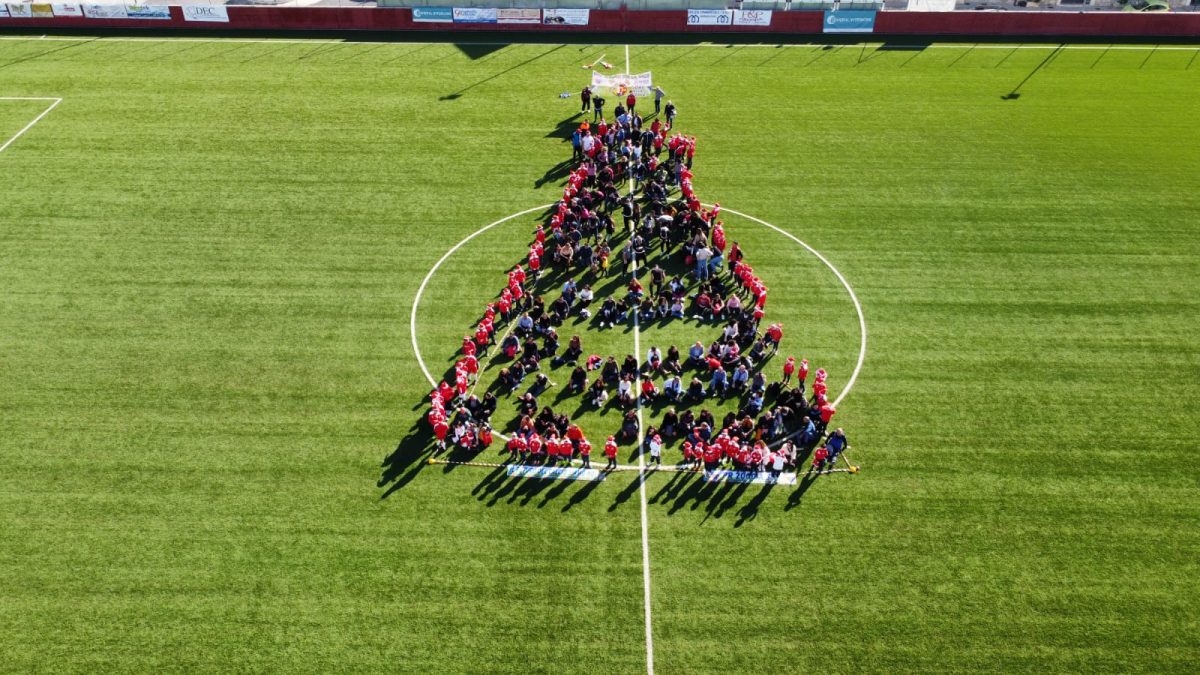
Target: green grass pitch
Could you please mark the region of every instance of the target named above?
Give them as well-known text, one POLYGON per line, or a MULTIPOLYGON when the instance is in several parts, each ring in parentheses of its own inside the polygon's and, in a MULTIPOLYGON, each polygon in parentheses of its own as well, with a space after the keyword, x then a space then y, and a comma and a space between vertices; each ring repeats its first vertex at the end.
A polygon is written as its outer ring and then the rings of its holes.
MULTIPOLYGON (((560 183, 545 173, 571 153, 562 136, 588 63, 600 55, 622 68, 623 46, 0 39, 0 97, 61 96, 64 102, 0 154, 0 671, 13 672, 197 671, 646 672, 640 503, 632 472, 596 484, 513 482, 479 468, 380 463, 421 428, 427 385, 412 351, 408 320, 417 288, 432 264, 463 237, 506 215, 555 200, 560 183)), ((793 233, 829 257, 860 295, 870 335, 864 370, 838 412, 863 473, 823 477, 804 492, 653 476, 646 482, 654 665, 658 673, 856 671, 1192 671, 1200 657, 1200 461, 1197 454, 1200 364, 1200 154, 1194 142, 1200 71, 1195 47, 935 45, 920 50, 870 46, 631 46, 632 71, 650 70, 680 108, 679 128, 698 137, 696 191, 793 233)), ((848 297, 825 267, 779 234, 732 216, 726 225, 773 287, 768 316, 789 326, 784 350, 826 365, 836 394, 857 359, 858 324, 848 297)), ((430 281, 417 314, 421 351, 433 371, 449 366, 459 340, 526 246, 534 221, 525 217, 492 229, 458 251, 430 281)), ((0 100, 0 144, 33 120, 45 104, 0 100)), ((632 349, 630 333, 583 334, 587 351, 632 349)), ((686 340, 700 328, 648 328, 641 346, 686 340)), ((585 418, 598 431, 612 415, 585 418)))

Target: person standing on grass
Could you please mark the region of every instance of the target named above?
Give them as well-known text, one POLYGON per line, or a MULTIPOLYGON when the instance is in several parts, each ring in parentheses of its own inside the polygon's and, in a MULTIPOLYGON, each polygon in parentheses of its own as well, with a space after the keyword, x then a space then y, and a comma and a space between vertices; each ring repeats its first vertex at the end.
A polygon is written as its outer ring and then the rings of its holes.
MULTIPOLYGON (((655 105, 655 115, 658 115, 661 111, 661 103, 665 93, 663 89, 656 85, 653 89, 655 105)), ((657 133, 657 129, 653 130, 657 133)))
POLYGON ((578 441, 578 448, 583 468, 586 469, 590 469, 590 458, 591 446, 585 437, 578 441))
POLYGON ((630 115, 634 114, 637 101, 637 98, 634 92, 631 89, 626 98, 626 106, 630 115))
POLYGON ((615 470, 617 467, 618 446, 614 436, 610 435, 605 444, 604 453, 607 459, 607 463, 605 468, 605 472, 615 470))
POLYGON ((666 118, 666 128, 668 131, 673 127, 673 123, 677 113, 677 109, 673 102, 668 101, 664 110, 666 118))
POLYGON ((582 104, 581 113, 589 111, 592 97, 590 86, 585 86, 582 90, 580 95, 582 104))
POLYGON ((592 96, 593 116, 593 121, 603 120, 604 115, 603 110, 606 101, 603 97, 599 95, 592 96))

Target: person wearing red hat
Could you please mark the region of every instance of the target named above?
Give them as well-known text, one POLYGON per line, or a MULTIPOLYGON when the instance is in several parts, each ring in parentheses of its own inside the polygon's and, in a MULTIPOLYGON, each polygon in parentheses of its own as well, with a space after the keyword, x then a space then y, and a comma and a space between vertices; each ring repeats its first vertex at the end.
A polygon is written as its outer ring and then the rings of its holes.
POLYGON ((794 356, 789 356, 786 360, 783 367, 783 375, 782 384, 786 385, 789 383, 796 369, 796 360, 794 356))
POLYGON ((582 461, 582 465, 584 469, 590 469, 590 459, 591 445, 585 437, 579 441, 578 446, 579 454, 582 461))
POLYGON ((825 447, 819 447, 814 451, 812 463, 808 472, 816 471, 819 473, 824 467, 828 454, 828 452, 825 447))
POLYGON ((437 441, 437 447, 439 452, 446 450, 446 438, 450 428, 445 416, 441 414, 434 424, 434 434, 437 441))
POLYGON ((618 446, 614 436, 610 435, 607 439, 605 444, 604 453, 607 459, 607 464, 604 471, 611 471, 617 469, 617 462, 618 446))
POLYGON ((663 444, 661 436, 659 434, 655 434, 647 441, 650 457, 650 461, 660 468, 661 465, 661 456, 663 444))

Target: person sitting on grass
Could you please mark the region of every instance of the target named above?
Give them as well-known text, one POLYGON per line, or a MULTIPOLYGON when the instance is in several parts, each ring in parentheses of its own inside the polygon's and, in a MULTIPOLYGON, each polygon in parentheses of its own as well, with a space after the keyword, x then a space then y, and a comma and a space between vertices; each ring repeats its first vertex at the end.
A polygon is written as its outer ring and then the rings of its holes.
POLYGON ((678 348, 674 345, 670 345, 662 365, 663 372, 678 374, 682 372, 682 368, 680 364, 680 354, 678 348))
POLYGON ((683 364, 685 368, 701 368, 705 363, 705 349, 701 341, 697 341, 689 348, 687 361, 683 364))
POLYGON ((674 407, 670 407, 664 414, 660 431, 661 435, 667 439, 674 438, 679 424, 678 415, 674 407))
POLYGON ((568 346, 562 355, 555 358, 553 362, 556 367, 564 364, 576 364, 582 355, 581 338, 577 335, 573 335, 570 340, 568 346))
POLYGON ((646 378, 641 381, 641 393, 640 400, 643 405, 650 405, 657 399, 659 392, 656 386, 650 378, 646 378))
POLYGON ((586 385, 587 377, 586 371, 581 367, 577 367, 573 370, 569 379, 566 391, 570 394, 577 394, 582 392, 586 385))
POLYGON ((593 383, 589 391, 589 401, 595 408, 601 408, 607 403, 609 396, 603 379, 597 378, 593 383))
POLYGON ((696 401, 700 401, 704 399, 706 395, 706 392, 700 379, 696 377, 693 377, 686 394, 688 400, 696 401))
POLYGON ((624 360, 621 367, 621 375, 623 376, 636 377, 639 372, 639 365, 636 359, 633 355, 627 355, 624 360))
POLYGON ((657 372, 662 365, 663 361, 660 349, 656 346, 651 346, 648 355, 646 365, 650 372, 657 372))
POLYGON ((749 370, 743 362, 735 368, 730 378, 730 390, 732 394, 742 394, 748 387, 750 376, 749 370))
POLYGON ((639 430, 636 410, 630 410, 624 416, 621 428, 618 435, 618 439, 624 442, 635 440, 639 430))
POLYGON ((683 387, 681 377, 677 374, 673 374, 665 381, 663 389, 663 395, 666 400, 673 402, 679 401, 683 394, 683 387))
POLYGON ((632 405, 634 401, 633 395, 633 378, 628 375, 624 375, 618 384, 617 393, 617 403, 623 408, 627 408, 632 405))

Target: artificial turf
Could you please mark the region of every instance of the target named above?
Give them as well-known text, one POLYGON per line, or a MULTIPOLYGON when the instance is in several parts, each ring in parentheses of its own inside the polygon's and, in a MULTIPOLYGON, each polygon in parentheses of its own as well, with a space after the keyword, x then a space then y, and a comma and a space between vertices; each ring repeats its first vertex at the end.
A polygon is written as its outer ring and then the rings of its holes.
MULTIPOLYGON (((424 465, 426 383, 410 347, 409 312, 424 274, 455 242, 500 217, 555 200, 576 99, 556 96, 581 87, 596 56, 624 65, 617 46, 0 40, 0 96, 59 96, 65 101, 0 156, 0 509, 0 668, 11 671, 358 670, 541 672, 645 672, 640 501, 632 473, 586 484, 511 479, 485 469, 424 465)), ((970 670, 1191 671, 1200 654, 1197 421, 1200 156, 1191 140, 1200 75, 1196 48, 934 46, 631 46, 632 70, 650 70, 680 108, 679 128, 697 137, 698 194, 787 229, 831 258, 862 299, 870 336, 864 371, 838 412, 863 473, 824 477, 806 489, 701 484, 695 476, 656 475, 647 480, 655 670, 669 672, 970 670)), ((726 224, 773 287, 768 316, 789 326, 784 349, 828 365, 835 394, 857 358, 857 319, 830 272, 779 234, 732 216, 726 224)), ((450 365, 458 340, 525 248, 534 220, 521 218, 488 231, 453 255, 430 281, 417 316, 422 353, 433 370, 450 365)), ((0 136, 8 138, 37 114, 40 106, 0 100, 0 136)), ((673 324, 645 331, 641 345, 690 339, 697 327, 673 324)), ((584 332, 585 351, 618 351, 631 334, 584 332)))

